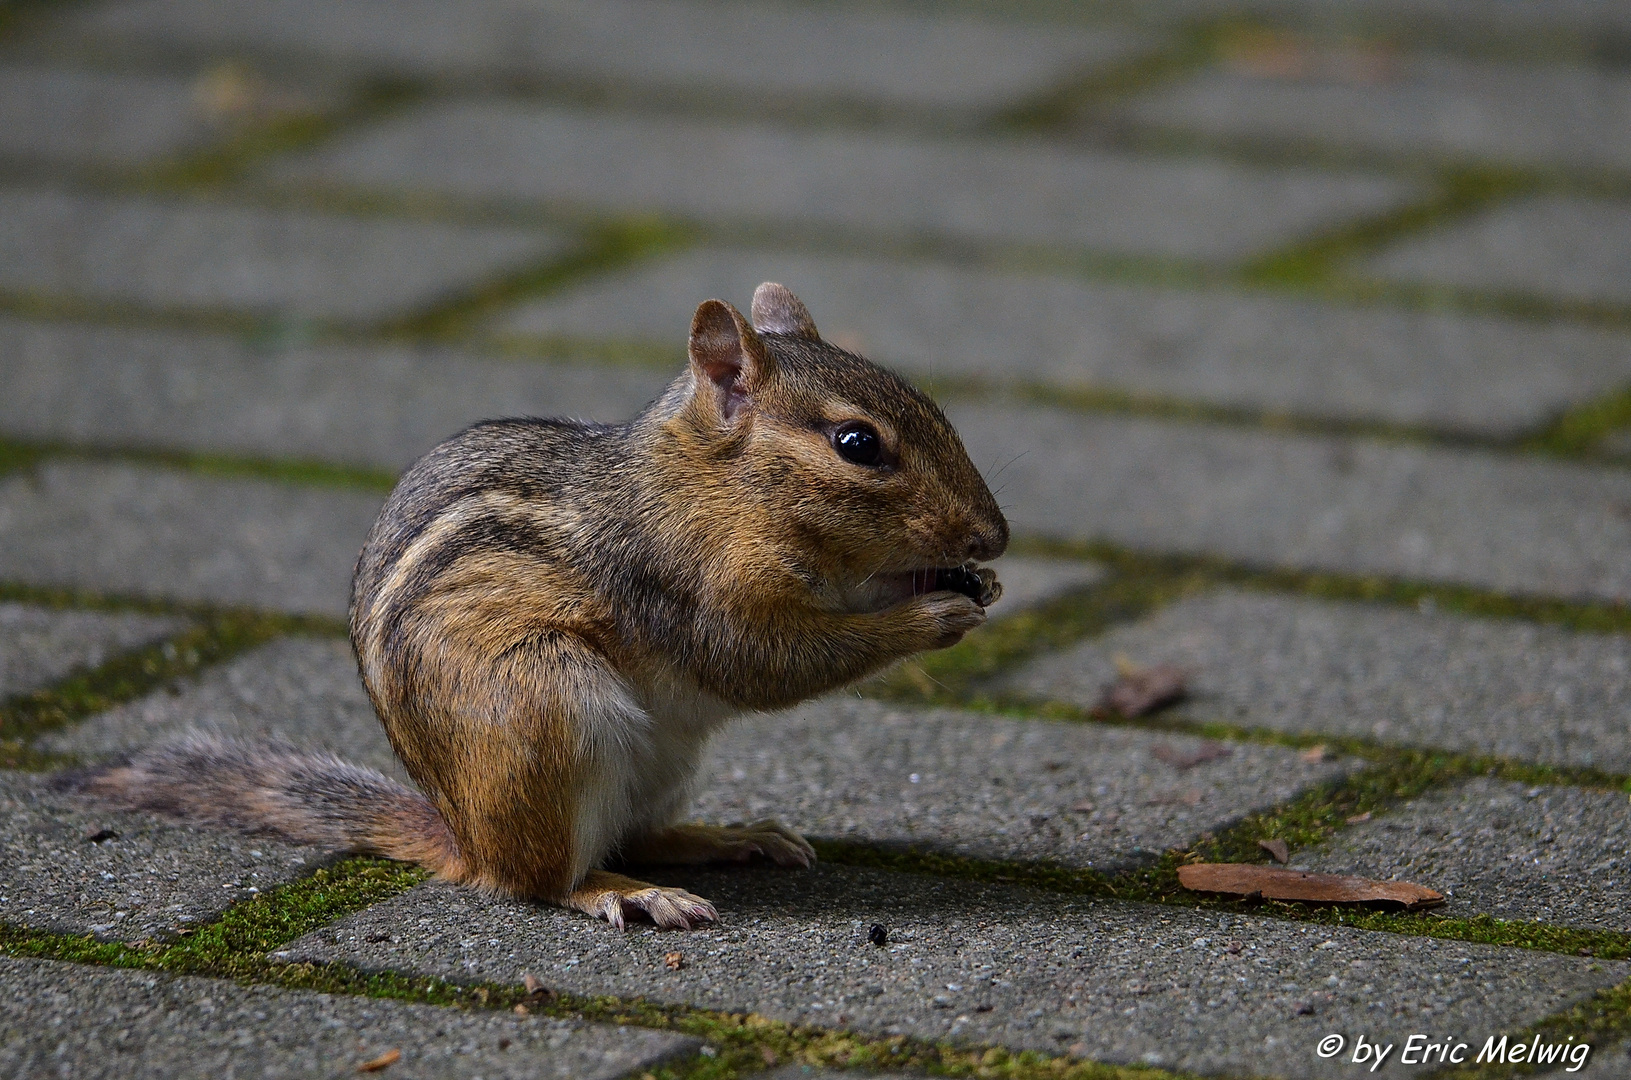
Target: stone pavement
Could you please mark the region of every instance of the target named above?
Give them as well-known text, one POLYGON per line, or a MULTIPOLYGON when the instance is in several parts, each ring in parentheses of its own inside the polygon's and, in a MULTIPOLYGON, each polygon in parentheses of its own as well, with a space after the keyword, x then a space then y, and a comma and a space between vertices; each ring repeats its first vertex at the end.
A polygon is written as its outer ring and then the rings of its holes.
POLYGON ((833 0, 268 0, 65 0, 0 5, 0 763, 0 856, 0 1074, 30 1077, 316 1075, 638 1077, 999 1075, 1024 1080, 1121 1075, 1348 1076, 1370 1071, 1370 1044, 1393 1045, 1378 1073, 1425 1074, 1504 1036, 1594 1076, 1631 1072, 1631 83, 1623 5, 1429 0, 962 4, 833 0), (742 867, 652 874, 713 899, 720 924, 678 935, 482 896, 372 860, 75 803, 44 772, 106 759, 188 728, 289 740, 398 772, 341 634, 351 563, 395 473, 458 427, 497 414, 626 419, 679 372, 690 311, 708 296, 745 302, 768 278, 801 294, 829 338, 897 368, 941 398, 1015 526, 1004 599, 967 643, 850 690, 734 725, 708 749, 692 812, 705 821, 780 819, 813 838, 822 861, 808 872, 742 867), (1291 868, 1414 881, 1447 898, 1425 913, 1220 899, 1183 890, 1177 867, 1198 860, 1267 863, 1277 838, 1291 868), (1174 706, 1130 719, 1102 707, 1104 689, 1132 667, 1180 668, 1188 694, 1174 706))

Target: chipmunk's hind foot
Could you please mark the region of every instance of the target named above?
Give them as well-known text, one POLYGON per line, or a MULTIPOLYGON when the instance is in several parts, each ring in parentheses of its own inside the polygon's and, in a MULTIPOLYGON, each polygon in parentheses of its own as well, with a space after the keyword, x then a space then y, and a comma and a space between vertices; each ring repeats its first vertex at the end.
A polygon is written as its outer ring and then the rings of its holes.
POLYGON ((658 886, 606 871, 591 871, 565 901, 566 906, 606 920, 617 929, 624 929, 626 918, 646 917, 660 929, 692 929, 718 920, 717 912, 709 901, 679 888, 658 886))
POLYGON ((765 858, 779 866, 807 868, 817 860, 815 850, 801 835, 772 819, 767 819, 743 826, 678 825, 657 831, 625 846, 621 858, 630 865, 692 865, 746 862, 757 856, 765 858))

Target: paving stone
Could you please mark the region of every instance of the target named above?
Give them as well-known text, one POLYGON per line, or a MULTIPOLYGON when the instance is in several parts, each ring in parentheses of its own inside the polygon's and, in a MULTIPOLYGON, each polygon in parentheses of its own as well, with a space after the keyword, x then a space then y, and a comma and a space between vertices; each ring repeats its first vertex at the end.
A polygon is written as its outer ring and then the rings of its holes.
POLYGON ((1511 437, 1545 423, 1561 411, 1613 391, 1631 381, 1631 337, 1589 328, 1487 317, 1345 306, 1263 295, 1111 285, 1037 274, 980 270, 952 265, 728 249, 695 251, 523 305, 492 322, 498 335, 566 340, 607 338, 682 352, 678 333, 703 297, 723 297, 744 308, 759 281, 786 283, 811 308, 826 337, 924 380, 944 376, 1098 388, 1254 410, 1424 425, 1511 437))
POLYGON ((433 1007, 388 1000, 300 992, 207 979, 30 960, 0 959, 0 1070, 11 1076, 116 1077, 149 1080, 202 1080, 251 1074, 269 1080, 356 1076, 360 1065, 394 1049, 402 1055, 386 1074, 392 1077, 614 1079, 695 1054, 701 1041, 669 1033, 483 1011, 433 1007))
POLYGON ((464 226, 263 209, 212 202, 81 196, 52 190, 0 189, 0 288, 168 308, 244 308, 255 312, 357 321, 400 315, 487 279, 539 261, 562 248, 562 240, 548 234, 509 228, 464 226))
POLYGON ((361 684, 349 643, 342 639, 291 637, 275 641, 211 671, 183 691, 164 690, 98 715, 78 725, 40 738, 36 746, 92 758, 140 748, 192 728, 241 738, 282 738, 302 748, 323 750, 406 779, 361 684))
POLYGON ((1347 149, 1479 159, 1544 167, 1563 165, 1623 169, 1631 164, 1631 80, 1621 74, 1559 64, 1521 65, 1471 61, 1436 55, 1396 56, 1386 53, 1323 56, 1311 48, 1302 61, 1313 70, 1303 77, 1254 77, 1249 73, 1213 69, 1130 102, 1123 114, 1136 122, 1192 131, 1219 139, 1312 140, 1347 149))
POLYGON ((1622 555, 1631 541, 1631 474, 1550 460, 1335 437, 1318 437, 1066 412, 953 402, 946 409, 974 460, 995 488, 1016 533, 1070 540, 1106 539, 1136 548, 1212 554, 1254 563, 1459 582, 1511 592, 1606 597, 1631 596, 1631 578, 1622 555))
POLYGON ((577 210, 670 213, 743 227, 840 227, 873 241, 938 235, 979 240, 1086 246, 1116 252, 1221 260, 1239 258, 1344 220, 1396 206, 1416 193, 1414 184, 1367 174, 1265 169, 1208 161, 1146 158, 1105 151, 1063 148, 1030 138, 932 139, 862 131, 802 130, 487 102, 448 102, 409 113, 268 170, 282 180, 504 200, 538 200, 577 210))
POLYGON ((180 77, 86 71, 14 62, 0 66, 0 156, 42 160, 58 163, 134 165, 198 146, 222 135, 225 129, 200 107, 195 83, 180 77))
POLYGON ((187 626, 185 620, 132 613, 58 610, 17 603, 0 603, 0 698, 44 687, 76 671, 98 667, 116 654, 154 643, 179 632, 187 626))
POLYGON ((0 476, 0 580, 222 604, 254 605, 275 610, 345 616, 352 565, 384 498, 379 493, 327 488, 309 488, 118 464, 98 464, 51 461, 29 471, 0 476))
POLYGON ((1286 801, 1311 785, 1336 778, 1358 763, 1309 763, 1285 748, 1246 744, 1221 747, 1222 757, 1182 769, 1162 761, 1158 755, 1191 755, 1206 745, 1202 740, 1099 725, 1025 720, 946 710, 911 710, 836 695, 779 714, 741 719, 714 737, 700 774, 693 817, 710 822, 755 821, 771 816, 809 835, 999 859, 1045 860, 1115 870, 1151 861, 1168 848, 1182 847, 1257 810, 1286 801))
POLYGON ((991 611, 992 618, 997 619, 1046 603, 1065 594, 1085 588, 1102 580, 1106 572, 1101 565, 1077 560, 1005 555, 994 567, 1003 586, 1003 595, 991 611))
POLYGON ((223 336, 32 322, 0 317, 0 426, 0 432, 18 438, 96 446, 139 446, 330 461, 397 470, 469 423, 502 415, 565 415, 602 421, 624 421, 657 396, 670 377, 682 371, 683 356, 670 372, 624 365, 522 362, 434 347, 391 346, 363 347, 264 343, 223 336))
POLYGON ((1476 218, 1402 241, 1375 256, 1359 261, 1355 268, 1368 276, 1460 288, 1541 294, 1568 300, 1622 305, 1631 303, 1631 204, 1608 200, 1546 195, 1499 206, 1476 218))
POLYGON ((0 922, 62 932, 89 933, 120 940, 167 935, 218 915, 232 903, 305 874, 330 856, 317 848, 294 845, 270 837, 199 828, 145 814, 109 812, 50 792, 46 776, 0 771, 0 922))
POLYGON ((1314 1045, 1329 1032, 1363 1032, 1399 1043, 1411 1032, 1456 1033, 1467 1042, 1493 1031, 1513 1031, 1631 973, 1631 966, 1543 953, 1173 908, 1084 899, 973 883, 824 866, 798 873, 753 868, 655 876, 713 899, 722 914, 717 928, 678 934, 636 929, 622 934, 578 914, 479 896, 449 885, 427 884, 293 943, 287 957, 513 983, 529 972, 554 988, 589 994, 607 993, 767 1015, 785 1021, 983 1043, 1214 1073, 1350 1076, 1351 1064, 1317 1059, 1314 1045), (882 949, 867 944, 868 927, 885 925, 891 943, 882 949), (669 951, 682 951, 686 966, 670 972, 662 960, 669 951))
POLYGON ((387 4, 283 0, 246 6, 213 4, 205 0, 149 0, 102 7, 70 22, 70 33, 147 47, 295 53, 355 68, 362 64, 401 73, 562 78, 663 90, 751 92, 755 97, 801 95, 934 107, 997 107, 1079 78, 1148 44, 1146 38, 1125 30, 907 12, 854 5, 834 11, 797 4, 614 0, 483 0, 451 9, 432 0, 400 0, 387 4))
POLYGON ((1625 932, 1631 929, 1631 904, 1625 884, 1631 869, 1631 824, 1625 792, 1519 784, 1480 777, 1454 789, 1433 792, 1373 820, 1347 828, 1322 846, 1293 853, 1292 867, 1414 881, 1443 892, 1449 900, 1439 912, 1453 918, 1485 913, 1502 918, 1625 932))
POLYGON ((1190 671, 1193 699, 1181 710, 1197 718, 1284 731, 1349 735, 1408 745, 1437 747, 1631 773, 1631 637, 1571 632, 1518 620, 1485 620, 1429 613, 1384 604, 1334 603, 1284 596, 1222 591, 1169 606, 1149 618, 1063 652, 1038 659, 1008 678, 1006 686, 1023 695, 1091 705, 1113 673, 1118 652, 1138 664, 1173 663, 1190 671))

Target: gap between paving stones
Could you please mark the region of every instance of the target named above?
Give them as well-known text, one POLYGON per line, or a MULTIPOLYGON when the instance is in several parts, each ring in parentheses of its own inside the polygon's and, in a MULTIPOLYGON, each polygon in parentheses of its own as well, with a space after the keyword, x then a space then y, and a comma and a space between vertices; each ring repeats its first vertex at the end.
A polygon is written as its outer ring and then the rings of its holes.
MULTIPOLYGON (((539 998, 512 984, 466 983, 389 971, 365 972, 341 963, 278 963, 266 955, 299 936, 402 893, 425 878, 423 872, 373 859, 350 859, 239 904, 175 943, 104 943, 86 935, 64 935, 0 925, 0 952, 13 956, 237 979, 241 983, 420 1002, 433 1005, 493 1009, 523 1007, 546 1015, 675 1031, 708 1039, 712 1050, 690 1068, 659 1075, 717 1077, 751 1073, 785 1061, 844 1068, 906 1067, 965 1075, 1035 1078, 1167 1077, 1172 1073, 1140 1067, 1116 1067, 994 1047, 935 1045, 905 1037, 877 1038, 768 1020, 762 1017, 608 997, 559 994, 539 998)), ((1581 1030, 1598 1039, 1611 1038, 1629 1027, 1623 1004, 1628 984, 1604 992, 1558 1016, 1546 1018, 1528 1030, 1564 1033, 1581 1030)), ((1452 934, 1434 934, 1457 940, 1489 940, 1452 934)))
POLYGON ((0 699, 0 769, 48 770, 73 763, 70 756, 40 752, 29 746, 37 736, 146 695, 163 686, 192 677, 275 638, 296 634, 339 636, 346 631, 337 621, 317 617, 215 609, 140 599, 99 596, 68 590, 40 588, 0 582, 0 600, 56 609, 135 611, 179 616, 191 623, 185 630, 153 644, 118 653, 96 667, 73 673, 51 685, 0 699))
POLYGON ((784 1061, 841 1068, 911 1068, 1027 1080, 1157 1080, 1178 1075, 1141 1066, 1115 1067, 993 1047, 955 1047, 902 1037, 875 1038, 770 1020, 753 1014, 726 1013, 683 1006, 654 1005, 643 1000, 556 994, 540 998, 513 984, 460 983, 393 972, 367 973, 343 964, 277 963, 267 954, 309 932, 408 890, 426 878, 422 871, 377 859, 349 859, 231 907, 217 920, 172 943, 101 943, 91 936, 55 934, 0 924, 0 953, 12 956, 233 979, 242 983, 478 1009, 526 1009, 543 1015, 680 1032, 705 1038, 712 1052, 687 1065, 656 1070, 658 1076, 701 1080, 757 1072, 784 1061))

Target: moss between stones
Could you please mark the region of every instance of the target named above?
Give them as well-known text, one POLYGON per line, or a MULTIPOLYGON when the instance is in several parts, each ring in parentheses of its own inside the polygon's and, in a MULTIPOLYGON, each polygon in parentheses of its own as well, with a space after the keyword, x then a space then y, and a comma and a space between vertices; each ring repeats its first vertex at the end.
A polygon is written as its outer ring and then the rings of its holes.
POLYGON ((135 447, 113 449, 52 442, 34 442, 0 439, 0 473, 35 467, 50 459, 127 463, 181 469, 207 475, 261 479, 306 486, 351 488, 388 492, 397 480, 395 471, 306 459, 273 459, 218 453, 135 447))
MULTIPOLYGON (((94 669, 74 673, 51 686, 0 700, 0 768, 38 770, 60 767, 71 762, 69 757, 35 751, 30 744, 37 736, 147 694, 179 679, 194 677, 203 670, 281 636, 298 633, 336 634, 345 632, 337 621, 321 618, 199 609, 177 609, 134 603, 119 605, 104 602, 101 606, 181 614, 193 619, 195 624, 166 641, 120 653, 94 669)), ((0 600, 73 606, 74 594, 0 585, 0 600)))
POLYGON ((230 979, 291 989, 358 995, 464 1008, 511 1009, 521 1006, 538 1014, 671 1031, 707 1039, 709 1052, 689 1062, 653 1070, 658 1077, 691 1080, 739 1076, 785 1062, 844 1068, 911 1068, 943 1074, 1035 1080, 1155 1080, 1177 1074, 1141 1067, 1115 1067, 993 1047, 954 1047, 898 1037, 882 1039, 789 1024, 751 1014, 729 1013, 614 998, 559 994, 531 995, 521 986, 486 983, 464 984, 395 972, 367 973, 341 964, 277 963, 266 954, 306 933, 400 893, 426 878, 421 871, 376 859, 350 859, 233 906, 220 919, 175 942, 107 943, 86 935, 63 935, 0 924, 0 954, 230 979))

